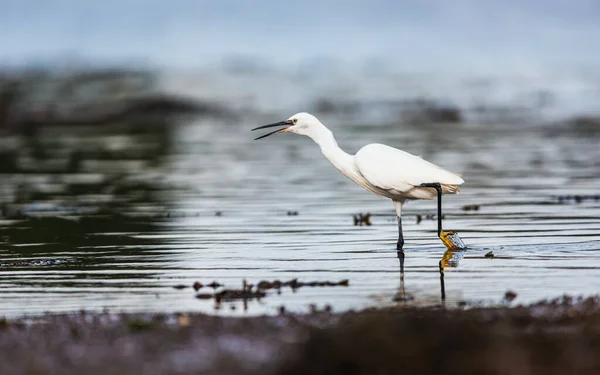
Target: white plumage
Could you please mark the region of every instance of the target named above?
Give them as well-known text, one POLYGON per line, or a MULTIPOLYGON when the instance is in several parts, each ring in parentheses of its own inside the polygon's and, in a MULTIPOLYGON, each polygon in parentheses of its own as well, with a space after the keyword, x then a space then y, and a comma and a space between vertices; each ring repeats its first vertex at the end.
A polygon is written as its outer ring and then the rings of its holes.
POLYGON ((464 182, 462 178, 437 166, 419 157, 398 149, 382 144, 369 144, 358 151, 355 156, 355 163, 362 176, 371 184, 377 187, 390 192, 397 200, 420 199, 434 199, 437 192, 431 188, 422 188, 418 186, 425 183, 441 183, 443 193, 455 193, 459 190, 457 186, 464 182))
POLYGON ((446 170, 419 157, 398 149, 381 144, 370 144, 360 149, 354 156, 343 151, 338 145, 331 131, 326 127, 315 117, 307 113, 299 113, 291 116, 288 120, 255 128, 254 130, 278 126, 282 128, 257 138, 261 139, 272 134, 288 132, 305 135, 311 138, 319 145, 324 156, 330 161, 332 165, 353 181, 373 193, 392 199, 398 216, 399 232, 398 249, 401 250, 404 242, 402 233, 401 216, 402 206, 406 200, 425 199, 434 199, 438 193, 434 187, 422 187, 421 184, 439 184, 443 194, 453 194, 459 191, 458 185, 464 182, 462 178, 446 170))

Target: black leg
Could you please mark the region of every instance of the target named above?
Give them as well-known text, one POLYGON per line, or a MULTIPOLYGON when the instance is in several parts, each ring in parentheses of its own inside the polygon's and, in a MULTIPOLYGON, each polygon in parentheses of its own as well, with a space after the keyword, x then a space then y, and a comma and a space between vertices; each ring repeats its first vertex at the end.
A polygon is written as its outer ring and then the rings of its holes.
POLYGON ((405 255, 403 249, 404 242, 402 226, 401 216, 398 216, 398 226, 399 236, 397 244, 397 255, 399 259, 400 263, 400 267, 401 275, 403 275, 404 271, 404 261, 405 255))
POLYGON ((437 192, 437 201, 438 205, 437 210, 438 232, 438 236, 440 236, 442 231, 442 192, 441 185, 438 183, 425 183, 420 185, 422 187, 426 187, 435 188, 437 192))
POLYGON ((403 249, 404 242, 402 225, 402 221, 400 216, 398 216, 398 227, 399 235, 397 245, 397 250, 399 250, 399 251, 403 249))

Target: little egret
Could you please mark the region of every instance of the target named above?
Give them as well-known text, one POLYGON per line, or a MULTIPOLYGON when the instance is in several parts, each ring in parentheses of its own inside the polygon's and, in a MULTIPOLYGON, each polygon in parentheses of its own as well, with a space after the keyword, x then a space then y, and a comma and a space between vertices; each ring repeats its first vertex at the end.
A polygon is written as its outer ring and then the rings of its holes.
POLYGON ((404 241, 401 216, 403 204, 408 200, 433 199, 437 196, 438 200, 438 235, 448 248, 464 248, 464 245, 455 232, 446 232, 441 230, 441 194, 456 194, 459 190, 458 186, 464 182, 462 178, 431 163, 404 151, 382 144, 370 144, 363 147, 354 155, 348 154, 339 147, 331 131, 314 116, 303 112, 294 115, 286 120, 255 128, 251 131, 279 126, 281 128, 256 138, 255 140, 261 139, 274 134, 288 132, 308 136, 319 145, 324 156, 330 161, 332 165, 351 180, 375 194, 392 199, 397 215, 399 235, 397 245, 398 252, 402 266, 404 257, 403 250, 404 241))

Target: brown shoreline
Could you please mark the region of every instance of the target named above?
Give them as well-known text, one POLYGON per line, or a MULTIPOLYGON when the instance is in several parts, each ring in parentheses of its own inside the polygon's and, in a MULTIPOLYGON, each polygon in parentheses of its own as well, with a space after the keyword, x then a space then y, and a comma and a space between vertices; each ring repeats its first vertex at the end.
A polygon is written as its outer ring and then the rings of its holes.
POLYGON ((52 315, 30 319, 0 320, 0 374, 9 374, 269 374, 596 374, 600 372, 600 297, 576 300, 565 297, 554 301, 538 303, 530 306, 456 309, 397 307, 336 314, 324 311, 302 314, 238 318, 193 314, 139 314, 87 313, 52 315))

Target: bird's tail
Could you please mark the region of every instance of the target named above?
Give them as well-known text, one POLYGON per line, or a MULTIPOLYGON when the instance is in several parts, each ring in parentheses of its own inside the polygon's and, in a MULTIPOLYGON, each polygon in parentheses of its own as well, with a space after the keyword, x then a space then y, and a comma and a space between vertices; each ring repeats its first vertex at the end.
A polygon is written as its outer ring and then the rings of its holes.
POLYGON ((459 187, 456 185, 447 184, 443 184, 441 185, 442 189, 442 193, 445 194, 458 194, 460 191, 459 187))

